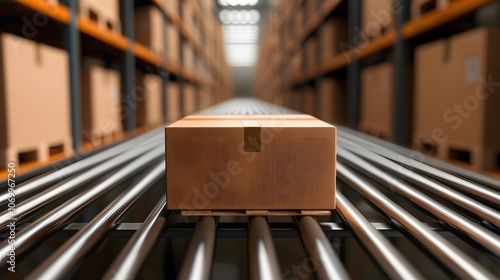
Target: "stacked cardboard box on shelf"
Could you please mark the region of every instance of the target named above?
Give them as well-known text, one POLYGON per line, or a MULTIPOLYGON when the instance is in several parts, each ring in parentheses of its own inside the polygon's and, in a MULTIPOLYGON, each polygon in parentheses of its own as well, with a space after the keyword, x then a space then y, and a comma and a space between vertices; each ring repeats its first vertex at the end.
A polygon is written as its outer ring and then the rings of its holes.
POLYGON ((309 19, 315 16, 316 15, 319 8, 318 5, 322 3, 324 1, 312 0, 306 0, 308 1, 304 1, 306 6, 306 8, 305 6, 307 18, 309 19))
POLYGON ((97 62, 89 60, 84 60, 81 71, 82 99, 82 136, 84 141, 88 141, 93 143, 97 143, 103 140, 109 140, 122 131, 122 116, 120 90, 120 75, 118 71, 101 67, 97 62))
POLYGON ((180 118, 181 116, 180 107, 181 109, 180 98, 180 94, 179 87, 177 83, 173 81, 169 81, 167 84, 167 99, 166 97, 167 103, 167 120, 168 122, 172 122, 180 118))
POLYGON ((150 5, 140 6, 136 7, 135 12, 135 21, 134 19, 135 29, 134 27, 135 32, 134 36, 136 41, 142 44, 155 52, 163 57, 164 55, 164 41, 163 26, 164 28, 163 16, 161 12, 157 7, 150 5))
POLYGON ((316 100, 315 89, 312 87, 306 87, 303 91, 303 97, 302 101, 303 105, 302 108, 302 112, 303 112, 310 115, 315 115, 315 108, 316 100))
POLYGON ((189 44, 185 42, 182 47, 183 47, 182 56, 183 54, 182 62, 184 69, 188 70, 189 71, 194 71, 194 56, 193 47, 189 44))
POLYGON ((136 125, 138 128, 145 127, 152 127, 160 125, 163 123, 162 102, 163 87, 161 78, 157 75, 140 73, 140 72, 136 74, 136 99, 137 104, 136 111, 136 125))
POLYGON ((359 130, 366 133, 380 138, 386 140, 393 140, 393 120, 394 80, 394 65, 390 62, 385 62, 373 66, 365 67, 361 72, 361 93, 359 130))
POLYGON ((179 55, 180 57, 180 53, 179 32, 178 30, 170 21, 165 28, 166 28, 165 33, 166 31, 167 41, 167 61, 178 63, 180 62, 179 55))
POLYGON ((0 33, 0 132, 0 168, 5 169, 9 162, 18 164, 30 161, 46 160, 54 153, 71 151, 69 83, 68 55, 66 51, 6 33, 0 33))
POLYGON ((108 29, 116 33, 121 33, 120 10, 119 0, 109 0, 105 1, 99 0, 78 0, 79 7, 79 11, 82 16, 93 21, 97 23, 101 28, 108 29))
POLYGON ((410 15, 412 20, 414 20, 420 18, 422 14, 424 14, 431 11, 437 10, 441 10, 448 6, 451 1, 456 1, 454 0, 413 0, 412 2, 411 0, 410 15))
POLYGON ((415 148, 420 149, 427 153, 435 153, 439 158, 461 160, 483 169, 498 169, 500 165, 500 133, 498 129, 498 120, 500 120, 500 97, 497 93, 499 89, 500 72, 498 48, 500 50, 500 28, 479 28, 448 38, 417 47, 415 54, 416 71, 415 76, 414 130, 413 144, 415 148))
POLYGON ((162 0, 161 3, 162 3, 162 7, 167 10, 170 10, 178 14, 179 10, 179 1, 181 0, 162 0))
POLYGON ((401 3, 398 1, 393 2, 392 0, 363 0, 361 4, 361 29, 364 33, 361 35, 371 38, 377 37, 385 31, 392 28, 394 23, 394 14, 400 11, 401 7, 401 3))
POLYGON ((290 91, 289 91, 287 95, 285 96, 284 105, 288 108, 298 111, 302 111, 302 99, 303 93, 302 89, 295 89, 290 91))
POLYGON ((183 93, 182 91, 183 97, 183 105, 184 115, 189 115, 193 113, 197 110, 197 106, 196 89, 194 86, 186 82, 183 86, 183 93))
POLYGON ((319 113, 318 117, 324 121, 329 122, 336 124, 345 125, 347 124, 347 91, 346 84, 345 80, 337 78, 330 77, 324 78, 321 82, 320 87, 318 92, 319 96, 319 113))
POLYGON ((323 23, 320 33, 321 51, 321 61, 332 58, 342 53, 341 47, 341 43, 347 42, 347 24, 346 19, 342 18, 330 17, 323 23))
POLYGON ((315 70, 317 68, 318 60, 317 38, 313 36, 308 39, 305 44, 306 50, 305 49, 306 54, 305 61, 305 68, 308 70, 314 69, 315 70))

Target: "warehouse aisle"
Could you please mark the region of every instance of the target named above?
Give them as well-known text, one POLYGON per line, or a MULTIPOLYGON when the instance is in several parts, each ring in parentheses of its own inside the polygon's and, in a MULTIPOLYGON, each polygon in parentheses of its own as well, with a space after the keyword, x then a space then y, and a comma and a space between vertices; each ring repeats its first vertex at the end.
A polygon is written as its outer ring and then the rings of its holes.
POLYGON ((500 2, 493 0, 401 0, 46 0, 2 0, 0 10, 0 279, 493 279, 500 278, 500 110, 500 55, 500 2), (238 182, 238 168, 258 157, 253 168, 246 168, 238 182), (227 189, 226 175, 238 184, 227 189), (284 126, 289 133, 278 134, 284 126))

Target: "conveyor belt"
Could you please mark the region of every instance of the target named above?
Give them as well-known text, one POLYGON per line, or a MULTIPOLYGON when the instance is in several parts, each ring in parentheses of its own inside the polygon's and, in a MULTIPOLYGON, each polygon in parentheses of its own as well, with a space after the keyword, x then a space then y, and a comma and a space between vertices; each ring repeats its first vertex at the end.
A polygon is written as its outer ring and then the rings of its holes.
MULTIPOLYGON (((178 213, 165 210, 165 187, 163 130, 159 129, 118 144, 53 171, 44 169, 42 174, 15 186, 15 213, 8 210, 8 194, 4 183, 0 197, 1 253, 0 274, 1 279, 63 279, 67 278, 84 279, 91 277, 114 279, 147 278, 210 279, 246 278, 255 279, 371 279, 380 278, 403 279, 442 278, 494 279, 500 276, 500 182, 496 179, 442 162, 346 128, 338 127, 338 209, 329 217, 202 217, 181 217, 178 213), (11 240, 15 240, 15 274, 8 270, 13 250, 11 240), (14 217, 16 230, 10 231, 14 217)), ((252 99, 234 99, 203 111, 198 114, 287 114, 293 111, 252 99)))

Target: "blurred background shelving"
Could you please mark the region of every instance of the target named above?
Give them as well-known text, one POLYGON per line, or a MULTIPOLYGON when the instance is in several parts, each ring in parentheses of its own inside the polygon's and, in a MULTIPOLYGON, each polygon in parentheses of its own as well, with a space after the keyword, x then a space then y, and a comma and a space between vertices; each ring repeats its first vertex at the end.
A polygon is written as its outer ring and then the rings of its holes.
POLYGON ((220 102, 233 95, 229 67, 225 60, 221 30, 214 1, 180 1, 176 0, 130 1, 94 1, 90 0, 74 1, 17 0, 0 2, 0 29, 2 33, 2 64, 3 72, 2 105, 4 113, 2 124, 6 131, 2 141, 2 169, 7 159, 15 159, 27 169, 49 161, 83 151, 87 151, 106 143, 112 143, 220 102), (44 73, 53 77, 52 82, 41 79, 33 82, 31 88, 22 88, 23 82, 30 83, 30 68, 40 68, 37 74, 44 73), (44 62, 37 58, 44 57, 44 47, 47 53, 55 53, 60 59, 56 63, 49 55, 44 62), (20 56, 26 57, 26 52, 33 52, 33 59, 20 60, 20 56), (30 95, 37 94, 40 98, 30 106, 30 100, 36 100, 30 95), (54 114, 44 119, 43 114, 52 110, 54 114), (37 135, 35 127, 46 134, 37 135), (63 108, 56 113, 53 108, 63 108), (58 90, 52 89, 58 83, 58 90), (48 95, 40 97, 40 93, 48 95))
POLYGON ((474 100, 475 87, 481 87, 481 80, 490 75, 495 77, 500 75, 496 68, 498 60, 490 50, 496 47, 495 33, 499 23, 498 19, 499 1, 472 1, 466 0, 444 1, 370 1, 366 0, 346 1, 335 0, 315 1, 298 1, 278 1, 270 14, 263 38, 256 67, 257 75, 253 90, 255 96, 271 102, 315 115, 325 120, 354 128, 385 140, 416 149, 426 154, 481 170, 498 170, 500 166, 500 146, 491 141, 496 141, 498 127, 488 121, 497 118, 495 111, 500 105, 496 94, 488 95, 487 100, 474 100), (436 42, 446 44, 447 49, 429 56, 419 55, 436 42), (434 70, 435 79, 424 75, 434 70), (470 48, 474 43, 482 44, 482 48, 470 48), (454 105, 467 107, 464 112, 454 105), (486 33, 482 37, 473 33, 486 33), (462 48, 469 50, 458 54, 462 48), (470 42, 453 43, 462 40, 470 42), (435 99, 443 100, 440 104, 435 99))

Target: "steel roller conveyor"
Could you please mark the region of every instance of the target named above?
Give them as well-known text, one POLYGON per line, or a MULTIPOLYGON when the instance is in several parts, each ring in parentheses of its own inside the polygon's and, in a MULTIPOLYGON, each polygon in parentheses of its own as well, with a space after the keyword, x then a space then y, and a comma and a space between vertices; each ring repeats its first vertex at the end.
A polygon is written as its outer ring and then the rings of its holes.
MULTIPOLYGON (((500 272, 500 183, 498 179, 448 164, 387 142, 339 126, 338 132, 337 209, 328 217, 199 217, 181 217, 177 211, 166 211, 164 190, 165 179, 164 142, 163 130, 159 129, 133 138, 56 169, 22 182, 16 188, 16 240, 15 257, 21 277, 31 279, 83 279, 87 276, 109 279, 155 278, 206 279, 228 276, 232 270, 244 271, 233 275, 253 279, 273 279, 306 276, 319 279, 339 279, 362 278, 364 268, 373 278, 418 279, 442 276, 469 279, 497 279, 500 272), (283 259, 293 257, 282 253, 281 239, 302 243, 298 265, 284 264, 283 259), (230 269, 222 264, 219 257, 221 249, 228 250, 236 259, 243 252, 247 255, 238 267, 230 269), (246 245, 243 251, 220 247, 222 239, 243 241, 246 245), (366 255, 376 269, 355 264, 354 252, 366 255), (406 239, 412 247, 427 254, 415 258, 398 243, 406 239), (107 242, 124 238, 110 256, 100 248, 107 242), (94 258, 102 258, 94 272, 82 269, 94 258), (50 238, 65 238, 49 251, 45 249, 50 238), (421 268, 429 262, 428 257, 438 269, 432 272, 421 268), (177 254, 178 239, 189 240, 177 254), (355 236, 358 250, 349 245, 350 238, 355 236), (139 212, 141 218, 132 222, 128 217, 139 212), (309 260, 312 268, 304 267, 304 260, 309 260), (43 250, 44 258, 34 258, 43 250), (158 258, 156 266, 149 264, 158 258), (28 270, 23 264, 33 264, 28 270)), ((253 99, 234 99, 197 113, 206 115, 225 114, 288 114, 297 112, 253 99)), ((0 247, 2 279, 17 279, 7 272, 9 254, 12 250, 8 237, 10 214, 5 203, 8 193, 0 193, 0 224, 2 228, 0 247)))

